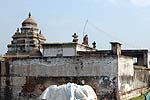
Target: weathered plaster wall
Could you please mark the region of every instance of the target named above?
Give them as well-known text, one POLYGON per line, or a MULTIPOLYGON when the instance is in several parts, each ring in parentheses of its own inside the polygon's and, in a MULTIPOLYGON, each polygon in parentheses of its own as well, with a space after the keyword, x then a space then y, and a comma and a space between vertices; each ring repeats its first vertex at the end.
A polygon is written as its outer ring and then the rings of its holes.
POLYGON ((122 56, 120 58, 119 56, 118 62, 119 66, 118 67, 118 88, 121 100, 126 100, 133 97, 140 95, 140 94, 145 92, 146 91, 148 86, 149 76, 150 71, 146 68, 145 68, 142 66, 138 66, 138 67, 133 65, 133 59, 128 57, 122 56))
POLYGON ((35 59, 24 59, 16 60, 12 62, 11 63, 11 67, 10 65, 11 70, 11 74, 13 74, 19 76, 28 76, 26 75, 35 76, 102 76, 100 75, 114 76, 116 75, 117 67, 116 68, 117 63, 117 59, 113 58, 114 57, 97 58, 98 57, 92 58, 94 57, 90 58, 74 57, 56 58, 55 57, 53 58, 35 59))
POLYGON ((12 95, 12 91, 10 87, 11 83, 10 85, 10 78, 9 67, 9 63, 6 61, 0 61, 0 100, 10 100, 12 95))
POLYGON ((147 61, 148 59, 147 65, 148 63, 148 68, 150 68, 150 51, 147 56, 148 56, 148 58, 147 61))
POLYGON ((83 57, 85 58, 79 57, 72 57, 52 58, 48 58, 38 59, 34 58, 30 59, 20 59, 12 61, 10 61, 10 74, 14 77, 11 77, 12 81, 13 91, 13 95, 14 99, 17 98, 32 98, 32 100, 36 99, 45 88, 52 84, 58 84, 56 85, 64 84, 68 82, 74 82, 80 84, 88 84, 92 86, 96 92, 98 96, 102 97, 98 99, 100 100, 105 98, 114 98, 115 94, 115 89, 117 86, 117 58, 114 56, 110 56, 108 57, 87 57, 89 58, 83 57))
POLYGON ((94 51, 96 50, 92 48, 92 47, 84 45, 85 44, 77 44, 76 49, 78 51, 94 51))
POLYGON ((52 47, 54 48, 45 48, 43 51, 44 57, 48 57, 59 56, 75 56, 76 54, 75 47, 61 47, 63 48, 59 47, 54 47, 56 48, 52 47))
POLYGON ((55 45, 53 44, 47 44, 47 46, 45 45, 42 50, 41 50, 44 57, 49 57, 64 56, 76 56, 77 55, 77 51, 95 51, 95 49, 93 49, 93 48, 82 44, 74 43, 56 43, 55 45))

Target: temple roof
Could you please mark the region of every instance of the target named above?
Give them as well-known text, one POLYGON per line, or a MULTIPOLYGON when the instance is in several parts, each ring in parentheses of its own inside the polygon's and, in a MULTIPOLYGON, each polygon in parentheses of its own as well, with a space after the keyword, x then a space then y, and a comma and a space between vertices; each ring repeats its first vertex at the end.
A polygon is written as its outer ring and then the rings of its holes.
POLYGON ((35 19, 31 18, 31 14, 29 12, 29 17, 22 22, 23 27, 26 23, 27 24, 37 25, 37 23, 33 20, 35 19))
POLYGON ((17 55, 24 56, 38 56, 42 55, 40 53, 41 44, 45 42, 46 39, 44 37, 39 29, 38 30, 37 24, 34 20, 34 19, 31 18, 31 16, 30 12, 28 18, 23 21, 22 24, 21 30, 20 32, 18 27, 15 33, 12 37, 13 39, 10 44, 7 45, 8 49, 7 53, 6 54, 7 56, 11 56, 14 57, 15 55, 19 56, 17 55))

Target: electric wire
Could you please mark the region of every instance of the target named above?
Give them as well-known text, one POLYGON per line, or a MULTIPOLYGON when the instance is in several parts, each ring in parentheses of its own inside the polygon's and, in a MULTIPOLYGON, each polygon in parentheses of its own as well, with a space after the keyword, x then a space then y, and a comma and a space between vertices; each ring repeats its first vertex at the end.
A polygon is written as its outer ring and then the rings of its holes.
POLYGON ((92 21, 87 20, 89 21, 87 22, 85 27, 84 28, 85 31, 87 24, 91 26, 97 30, 98 32, 102 33, 108 37, 115 40, 116 41, 123 43, 124 45, 128 45, 127 44, 133 47, 134 48, 141 48, 141 46, 138 46, 134 44, 134 45, 126 41, 122 40, 115 36, 110 34, 110 33, 105 31, 91 22, 92 21))
POLYGON ((137 44, 133 44, 128 41, 122 40, 124 39, 119 39, 117 36, 113 35, 110 34, 112 33, 107 32, 100 27, 96 26, 95 24, 90 21, 89 20, 89 16, 91 13, 91 5, 92 7, 91 3, 92 5, 91 0, 89 0, 87 3, 87 17, 86 15, 87 20, 86 20, 83 28, 83 32, 82 33, 84 38, 85 33, 88 33, 84 31, 88 29, 85 28, 89 25, 95 29, 99 32, 114 40, 122 43, 127 46, 128 45, 132 47, 133 48, 140 48, 143 46, 139 46, 139 43, 137 47, 137 44))

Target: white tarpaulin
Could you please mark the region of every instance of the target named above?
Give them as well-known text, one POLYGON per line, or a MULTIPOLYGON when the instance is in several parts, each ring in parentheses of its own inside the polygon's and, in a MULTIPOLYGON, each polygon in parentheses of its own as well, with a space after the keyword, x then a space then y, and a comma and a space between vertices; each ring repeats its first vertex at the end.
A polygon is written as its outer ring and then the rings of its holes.
POLYGON ((61 86, 53 85, 49 86, 41 95, 39 98, 41 100, 97 100, 97 97, 94 91, 91 86, 87 85, 83 85, 83 86, 72 83, 66 83, 68 84, 60 85, 61 86))

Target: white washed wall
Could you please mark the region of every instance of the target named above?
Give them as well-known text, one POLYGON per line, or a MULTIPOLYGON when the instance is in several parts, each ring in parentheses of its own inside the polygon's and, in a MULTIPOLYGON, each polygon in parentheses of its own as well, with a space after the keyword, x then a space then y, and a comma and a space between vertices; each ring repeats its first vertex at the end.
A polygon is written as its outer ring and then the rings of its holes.
POLYGON ((45 48, 43 51, 44 57, 54 57, 58 55, 67 56, 75 56, 76 54, 75 48, 71 47, 66 48, 68 47, 61 48, 57 47, 59 48, 45 48))

